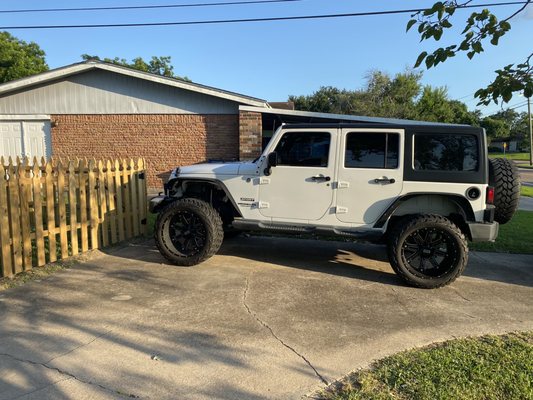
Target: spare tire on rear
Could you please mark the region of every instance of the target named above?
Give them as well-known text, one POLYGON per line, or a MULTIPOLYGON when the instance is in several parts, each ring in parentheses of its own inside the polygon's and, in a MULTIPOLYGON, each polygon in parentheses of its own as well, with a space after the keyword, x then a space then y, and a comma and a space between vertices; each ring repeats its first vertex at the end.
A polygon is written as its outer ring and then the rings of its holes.
POLYGON ((518 171, 514 163, 507 159, 499 158, 489 159, 489 185, 494 187, 495 193, 494 199, 495 211, 495 215, 494 220, 501 224, 504 224, 511 220, 518 206, 520 195, 520 181, 518 171))

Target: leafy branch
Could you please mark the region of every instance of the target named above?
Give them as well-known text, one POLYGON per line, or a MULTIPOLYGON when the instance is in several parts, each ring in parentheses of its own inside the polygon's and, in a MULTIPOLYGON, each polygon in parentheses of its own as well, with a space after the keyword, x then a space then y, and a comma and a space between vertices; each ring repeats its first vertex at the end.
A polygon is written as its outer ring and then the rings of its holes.
POLYGON ((497 104, 500 96, 504 102, 508 102, 512 97, 513 92, 518 92, 523 91, 524 96, 528 98, 533 95, 533 66, 530 61, 533 57, 532 52, 523 63, 519 64, 515 67, 513 63, 502 68, 496 71, 497 76, 494 81, 485 88, 477 90, 474 96, 480 99, 479 104, 488 105, 493 101, 497 104))
MULTIPOLYGON (((485 50, 483 46, 486 41, 495 46, 499 44, 500 38, 506 34, 511 28, 509 20, 525 10, 533 0, 526 0, 522 6, 510 16, 498 22, 497 17, 487 9, 477 12, 473 12, 466 21, 464 28, 461 33, 463 39, 460 43, 438 48, 431 53, 424 51, 419 54, 415 64, 415 68, 420 66, 424 62, 427 69, 434 67, 461 52, 466 52, 467 57, 471 59, 485 50)), ((504 102, 510 101, 514 92, 523 91, 526 97, 531 97, 531 69, 529 56, 525 62, 517 65, 512 64, 496 71, 497 77, 487 88, 478 90, 475 96, 480 98, 480 104, 488 104, 493 100, 496 104, 501 96, 504 102)), ((456 9, 466 8, 472 0, 460 3, 456 0, 437 1, 431 8, 414 13, 411 20, 407 24, 407 32, 416 25, 422 41, 432 39, 439 42, 445 31, 453 26, 451 21, 456 9)))

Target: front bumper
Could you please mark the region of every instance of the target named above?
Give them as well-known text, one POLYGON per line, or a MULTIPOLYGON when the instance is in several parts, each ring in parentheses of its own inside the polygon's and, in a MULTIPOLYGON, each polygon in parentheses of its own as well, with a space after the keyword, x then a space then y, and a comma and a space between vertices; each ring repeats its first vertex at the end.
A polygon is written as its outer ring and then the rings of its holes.
POLYGON ((467 224, 470 231, 470 236, 473 242, 493 242, 497 238, 499 230, 499 224, 496 222, 473 222, 467 224))

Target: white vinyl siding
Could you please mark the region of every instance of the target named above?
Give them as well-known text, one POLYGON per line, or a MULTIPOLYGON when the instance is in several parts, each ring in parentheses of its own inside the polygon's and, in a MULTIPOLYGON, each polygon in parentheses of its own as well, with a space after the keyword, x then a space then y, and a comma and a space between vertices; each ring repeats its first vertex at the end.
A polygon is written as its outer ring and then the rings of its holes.
POLYGON ((102 70, 90 70, 90 71, 67 77, 18 92, 6 93, 0 97, 0 114, 143 114, 239 114, 239 103, 204 94, 102 70))

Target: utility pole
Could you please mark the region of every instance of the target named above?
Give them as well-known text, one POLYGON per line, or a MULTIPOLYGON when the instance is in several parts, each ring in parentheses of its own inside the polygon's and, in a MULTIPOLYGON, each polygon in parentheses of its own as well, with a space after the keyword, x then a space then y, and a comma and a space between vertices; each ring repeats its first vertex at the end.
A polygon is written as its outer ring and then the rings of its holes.
POLYGON ((533 130, 532 123, 531 106, 530 101, 531 103, 531 97, 527 97, 528 105, 528 111, 529 129, 530 149, 530 166, 533 166, 533 130))

